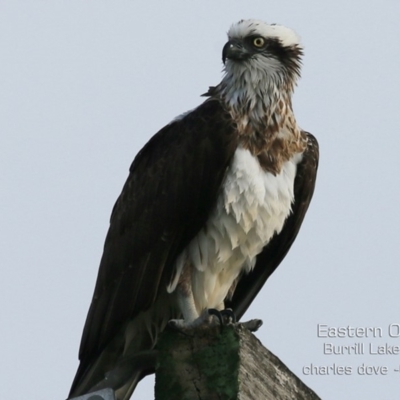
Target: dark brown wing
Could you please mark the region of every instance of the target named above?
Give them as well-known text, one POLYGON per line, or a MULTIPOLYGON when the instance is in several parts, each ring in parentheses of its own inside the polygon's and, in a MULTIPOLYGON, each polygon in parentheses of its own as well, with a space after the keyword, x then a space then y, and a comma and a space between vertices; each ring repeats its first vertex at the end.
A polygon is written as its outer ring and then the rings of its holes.
POLYGON ((319 155, 318 143, 313 135, 307 133, 308 141, 308 146, 298 167, 294 185, 294 203, 292 207, 292 213, 287 219, 281 232, 275 236, 257 257, 257 261, 253 271, 246 275, 242 276, 237 285, 231 301, 227 302, 226 306, 232 308, 239 319, 241 318, 256 296, 266 281, 279 265, 288 252, 298 233, 313 195, 316 179, 319 155))
POLYGON ((84 328, 80 350, 81 365, 74 384, 80 381, 79 376, 112 338, 125 322, 152 305, 160 290, 164 290, 173 272, 174 261, 205 223, 216 201, 221 184, 237 145, 232 119, 217 100, 208 100, 192 112, 168 125, 156 134, 137 155, 130 169, 130 174, 112 213, 110 226, 106 239, 93 298, 84 328))

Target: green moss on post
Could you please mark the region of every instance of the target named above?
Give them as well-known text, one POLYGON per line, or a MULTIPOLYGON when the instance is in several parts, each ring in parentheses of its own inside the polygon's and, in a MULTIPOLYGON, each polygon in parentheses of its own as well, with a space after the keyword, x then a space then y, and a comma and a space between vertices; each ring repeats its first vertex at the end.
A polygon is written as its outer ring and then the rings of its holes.
POLYGON ((239 338, 232 327, 224 327, 220 332, 214 332, 209 343, 193 352, 191 363, 204 374, 204 378, 207 389, 212 393, 218 394, 218 398, 231 399, 236 399, 238 390, 239 350, 239 338))
POLYGON ((186 335, 171 331, 164 332, 158 344, 159 356, 156 373, 156 400, 165 400, 180 399, 184 400, 197 399, 200 392, 203 399, 233 400, 237 398, 238 389, 239 357, 239 337, 233 326, 194 329, 186 335))

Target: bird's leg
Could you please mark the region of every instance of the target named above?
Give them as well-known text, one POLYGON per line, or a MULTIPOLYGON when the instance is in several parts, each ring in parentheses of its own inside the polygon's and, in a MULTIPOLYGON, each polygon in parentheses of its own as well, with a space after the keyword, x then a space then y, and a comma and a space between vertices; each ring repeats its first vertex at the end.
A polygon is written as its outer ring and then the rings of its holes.
POLYGON ((201 325, 209 323, 210 315, 206 312, 201 312, 200 316, 196 308, 192 292, 188 293, 183 293, 177 287, 177 300, 179 308, 183 315, 183 319, 173 319, 168 322, 169 327, 181 331, 188 328, 194 328, 201 325))
POLYGON ((191 286, 191 268, 190 264, 186 264, 182 272, 178 283, 176 288, 176 292, 177 304, 180 311, 182 313, 183 319, 176 319, 170 320, 168 324, 171 328, 179 330, 196 326, 200 325, 205 322, 203 321, 204 317, 202 313, 200 316, 195 304, 193 293, 191 286))
MULTIPOLYGON (((205 325, 209 325, 218 322, 214 317, 215 317, 219 320, 221 324, 224 324, 224 311, 226 310, 221 311, 217 309, 206 309, 199 313, 196 307, 191 286, 185 285, 185 281, 183 280, 178 283, 176 290, 177 301, 179 309, 183 315, 183 319, 173 319, 168 322, 169 327, 181 331, 181 332, 186 329, 194 328, 205 325)), ((223 309, 223 303, 222 306, 217 308, 223 309)))
MULTIPOLYGON (((175 290, 176 299, 178 308, 184 319, 173 319, 168 322, 168 326, 183 333, 188 330, 201 326, 208 325, 212 325, 218 322, 221 326, 237 323, 237 319, 232 309, 228 308, 225 308, 224 302, 217 305, 216 308, 205 309, 201 312, 199 312, 196 306, 192 289, 191 275, 193 266, 188 261, 184 266, 175 290)), ((252 320, 241 324, 251 331, 256 331, 262 324, 262 320, 252 320)))

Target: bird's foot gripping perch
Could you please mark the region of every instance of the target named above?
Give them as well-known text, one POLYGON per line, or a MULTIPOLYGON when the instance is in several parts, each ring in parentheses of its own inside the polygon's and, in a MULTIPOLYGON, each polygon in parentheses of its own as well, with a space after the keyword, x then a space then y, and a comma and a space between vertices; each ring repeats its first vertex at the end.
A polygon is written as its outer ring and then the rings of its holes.
POLYGON ((241 323, 237 322, 237 318, 232 309, 227 308, 223 310, 211 309, 206 309, 199 317, 192 321, 188 322, 182 319, 173 319, 168 322, 168 326, 172 329, 180 332, 184 334, 189 334, 189 331, 198 328, 209 326, 213 326, 217 325, 224 326, 228 325, 235 324, 241 325, 252 332, 256 331, 260 328, 262 324, 262 320, 256 319, 241 323))
POLYGON ((228 308, 220 311, 216 309, 208 309, 207 311, 210 316, 215 316, 218 320, 221 326, 223 325, 227 325, 232 323, 236 323, 236 316, 233 311, 232 309, 228 308))
POLYGON ((249 331, 254 332, 258 330, 262 326, 263 322, 259 319, 255 319, 247 321, 242 323, 238 322, 235 314, 232 309, 228 308, 221 311, 214 309, 208 309, 208 313, 213 316, 217 317, 219 321, 221 326, 233 324, 242 326, 249 330, 249 331))

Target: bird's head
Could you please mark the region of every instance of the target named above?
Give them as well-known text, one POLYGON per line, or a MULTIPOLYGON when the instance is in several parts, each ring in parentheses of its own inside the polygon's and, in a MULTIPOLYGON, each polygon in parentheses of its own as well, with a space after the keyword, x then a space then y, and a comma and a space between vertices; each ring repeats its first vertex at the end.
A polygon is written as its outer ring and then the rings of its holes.
POLYGON ((257 20, 250 19, 240 21, 232 25, 228 33, 228 42, 224 45, 222 56, 225 72, 225 82, 235 87, 244 87, 262 90, 266 88, 292 91, 300 74, 301 60, 303 52, 299 37, 290 29, 280 25, 270 24, 257 20))

